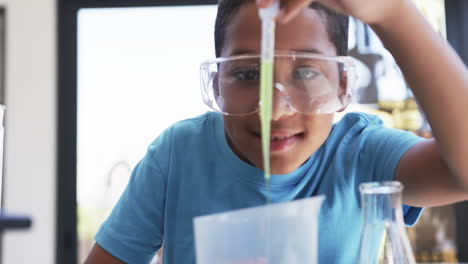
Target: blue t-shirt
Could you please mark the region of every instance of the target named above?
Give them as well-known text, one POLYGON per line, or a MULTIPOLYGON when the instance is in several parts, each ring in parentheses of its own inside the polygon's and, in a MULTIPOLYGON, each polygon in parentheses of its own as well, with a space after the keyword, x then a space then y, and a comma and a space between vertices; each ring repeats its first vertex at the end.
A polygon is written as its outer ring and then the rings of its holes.
MULTIPOLYGON (((109 253, 127 263, 135 264, 148 263, 163 243, 163 264, 195 264, 195 254, 192 219, 197 216, 260 205, 264 205, 266 189, 262 171, 240 160, 232 151, 226 141, 222 116, 216 113, 209 112, 201 116, 176 123, 159 136, 150 146, 146 155, 134 169, 128 186, 108 219, 104 222, 96 236, 96 242, 109 253)), ((361 182, 392 180, 399 160, 410 147, 422 139, 411 133, 384 127, 382 121, 375 116, 361 113, 352 113, 346 115, 339 123, 335 124, 326 141, 301 167, 286 175, 271 175, 271 202, 282 202, 319 195, 326 195, 319 217, 319 263, 348 263, 357 257, 359 245, 361 224, 360 197, 358 187, 361 182)), ((410 225, 416 221, 422 209, 405 206, 405 222, 410 225)))

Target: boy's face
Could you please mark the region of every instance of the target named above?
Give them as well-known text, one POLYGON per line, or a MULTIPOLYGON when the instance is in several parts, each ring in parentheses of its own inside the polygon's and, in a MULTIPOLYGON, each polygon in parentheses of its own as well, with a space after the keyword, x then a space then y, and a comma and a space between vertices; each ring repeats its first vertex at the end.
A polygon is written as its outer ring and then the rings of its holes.
MULTIPOLYGON (((332 126, 333 114, 313 115, 308 115, 295 112, 274 95, 272 123, 271 128, 271 173, 276 174, 284 174, 292 172, 299 167, 321 146, 328 136, 332 126)), ((336 55, 335 47, 329 38, 324 19, 314 9, 305 9, 297 17, 287 24, 276 24, 276 35, 275 50, 296 51, 319 53, 326 55, 336 55)), ((244 4, 232 19, 226 30, 224 45, 221 55, 225 57, 247 53, 260 53, 261 33, 261 22, 258 16, 258 10, 254 4, 244 4)), ((263 167, 260 131, 260 117, 258 112, 247 116, 224 116, 225 127, 228 143, 236 155, 243 160, 259 168, 263 167)), ((276 88, 274 93, 279 93, 276 88)))

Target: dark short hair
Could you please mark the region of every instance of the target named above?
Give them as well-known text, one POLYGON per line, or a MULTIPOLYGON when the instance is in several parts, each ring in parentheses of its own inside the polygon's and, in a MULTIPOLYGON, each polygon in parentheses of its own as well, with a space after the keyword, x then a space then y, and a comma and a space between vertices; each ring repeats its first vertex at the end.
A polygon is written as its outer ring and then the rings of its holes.
MULTIPOLYGON (((330 40, 335 46, 338 55, 347 55, 348 45, 348 28, 349 20, 348 16, 339 14, 328 8, 318 3, 314 2, 309 7, 316 10, 323 15, 326 21, 327 30, 329 34, 330 40)), ((216 19, 214 36, 215 40, 215 49, 216 57, 220 57, 223 46, 227 27, 235 14, 240 8, 243 5, 250 2, 254 2, 251 0, 220 0, 218 6, 218 10, 216 19)))

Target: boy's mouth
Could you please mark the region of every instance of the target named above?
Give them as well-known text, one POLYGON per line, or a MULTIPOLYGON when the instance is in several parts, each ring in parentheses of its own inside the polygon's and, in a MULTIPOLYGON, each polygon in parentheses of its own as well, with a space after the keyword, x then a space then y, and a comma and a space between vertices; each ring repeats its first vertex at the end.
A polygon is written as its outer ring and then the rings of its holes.
POLYGON ((292 135, 284 136, 271 137, 271 141, 282 140, 296 136, 293 134, 292 135))
MULTIPOLYGON (((291 149, 295 143, 296 143, 304 137, 304 133, 303 132, 299 133, 285 132, 279 131, 274 131, 271 133, 270 140, 270 151, 273 152, 285 151, 291 149)), ((252 133, 259 139, 261 139, 261 134, 257 132, 252 133)))

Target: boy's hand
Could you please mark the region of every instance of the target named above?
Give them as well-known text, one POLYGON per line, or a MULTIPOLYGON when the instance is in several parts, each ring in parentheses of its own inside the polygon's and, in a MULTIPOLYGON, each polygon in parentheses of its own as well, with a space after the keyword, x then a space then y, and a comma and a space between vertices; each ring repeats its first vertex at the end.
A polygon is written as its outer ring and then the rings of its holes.
MULTIPOLYGON (((378 24, 383 21, 389 16, 398 15, 399 8, 399 4, 407 0, 281 0, 281 8, 281 12, 277 19, 279 23, 286 23, 294 17, 304 8, 314 2, 318 2, 329 8, 341 13, 353 16, 368 24, 378 24)), ((257 6, 260 8, 264 8, 269 6, 274 2, 279 0, 256 0, 257 6)))

